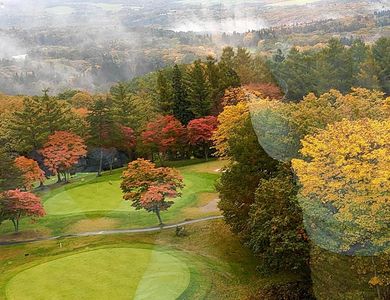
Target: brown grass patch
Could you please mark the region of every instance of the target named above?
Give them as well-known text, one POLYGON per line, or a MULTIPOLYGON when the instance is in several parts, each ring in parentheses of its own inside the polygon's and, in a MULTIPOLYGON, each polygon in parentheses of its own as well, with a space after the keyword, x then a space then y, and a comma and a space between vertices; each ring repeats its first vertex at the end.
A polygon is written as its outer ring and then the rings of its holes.
POLYGON ((108 230, 117 228, 119 223, 118 221, 113 219, 107 218, 99 218, 97 219, 87 219, 81 220, 70 226, 68 228, 66 231, 68 233, 87 232, 91 231, 108 230))

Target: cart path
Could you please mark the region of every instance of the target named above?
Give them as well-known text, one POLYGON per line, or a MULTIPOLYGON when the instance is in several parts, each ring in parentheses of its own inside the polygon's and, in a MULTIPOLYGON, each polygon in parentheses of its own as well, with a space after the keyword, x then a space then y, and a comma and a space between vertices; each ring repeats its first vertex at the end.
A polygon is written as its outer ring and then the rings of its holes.
POLYGON ((141 233, 154 232, 174 228, 178 226, 190 225, 191 224, 209 221, 223 218, 223 216, 210 216, 212 217, 207 217, 185 221, 179 223, 160 226, 140 228, 128 229, 107 230, 99 231, 94 231, 79 233, 62 235, 50 237, 46 237, 26 240, 14 241, 8 241, 0 242, 0 246, 4 246, 37 242, 44 241, 56 240, 65 238, 82 237, 96 236, 103 235, 109 235, 131 233, 141 233))

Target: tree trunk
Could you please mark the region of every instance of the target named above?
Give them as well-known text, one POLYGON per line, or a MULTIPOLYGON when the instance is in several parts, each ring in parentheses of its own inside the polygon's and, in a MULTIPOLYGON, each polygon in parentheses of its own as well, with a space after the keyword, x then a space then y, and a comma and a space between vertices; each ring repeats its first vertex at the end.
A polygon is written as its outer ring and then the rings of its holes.
POLYGON ((112 174, 113 167, 113 163, 114 159, 113 157, 111 160, 110 158, 110 174, 112 174))
POLYGON ((204 153, 206 161, 208 161, 208 148, 206 144, 206 142, 203 147, 204 147, 204 153))
POLYGON ((16 234, 19 230, 19 219, 17 218, 13 218, 15 219, 11 219, 12 222, 14 226, 14 230, 16 234))
POLYGON ((163 226, 163 224, 160 213, 160 209, 157 207, 155 211, 156 214, 158 218, 159 222, 159 226, 163 226))
POLYGON ((160 162, 160 166, 164 166, 164 161, 160 152, 158 152, 158 158, 160 162))
POLYGON ((60 183, 61 181, 61 177, 60 172, 57 171, 57 179, 58 177, 57 183, 60 183))
POLYGON ((103 158, 103 149, 101 146, 100 150, 100 154, 99 167, 97 176, 100 177, 101 175, 102 170, 103 158))
MULTIPOLYGON (((377 277, 377 270, 376 265, 374 259, 374 257, 371 257, 371 261, 374 269, 374 276, 377 277)), ((376 285, 376 288, 378 299, 382 299, 380 290, 379 285, 376 285)))

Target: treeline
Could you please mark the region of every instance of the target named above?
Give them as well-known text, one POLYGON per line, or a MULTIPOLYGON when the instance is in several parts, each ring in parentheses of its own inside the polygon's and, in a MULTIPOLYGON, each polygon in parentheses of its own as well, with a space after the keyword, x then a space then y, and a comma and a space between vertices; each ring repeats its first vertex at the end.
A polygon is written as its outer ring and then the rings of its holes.
POLYGON ((252 30, 245 33, 237 33, 237 32, 230 34, 224 33, 222 36, 222 41, 227 44, 245 47, 257 47, 261 41, 268 40, 276 40, 282 38, 286 38, 291 35, 310 34, 318 33, 319 34, 333 33, 337 34, 344 33, 352 33, 374 25, 380 27, 388 25, 388 14, 386 11, 382 11, 374 14, 375 15, 357 16, 352 18, 334 19, 329 19, 304 23, 299 23, 291 25, 285 25, 277 27, 266 28, 258 30, 252 30))
POLYGON ((252 56, 249 51, 243 48, 238 48, 236 52, 232 47, 225 47, 219 60, 210 56, 204 61, 198 60, 190 65, 175 66, 172 68, 162 70, 157 73, 156 97, 160 112, 163 114, 172 114, 184 124, 188 123, 190 119, 210 115, 217 115, 221 110, 221 99, 227 89, 232 88, 251 83, 271 83, 275 82, 266 60, 260 56, 252 56))
MULTIPOLYGON (((369 47, 360 40, 354 40, 350 47, 344 46, 339 40, 333 39, 322 50, 300 51, 294 48, 285 56, 280 50, 271 59, 258 55, 253 55, 246 49, 225 47, 219 59, 210 56, 204 61, 199 60, 187 65, 176 65, 112 87, 109 93, 92 95, 84 91, 69 90, 55 96, 49 96, 46 91, 42 97, 26 97, 19 106, 9 107, 2 105, 1 140, 11 151, 25 154, 38 149, 49 135, 59 130, 67 130, 73 132, 86 139, 97 133, 88 119, 95 113, 97 121, 107 118, 107 124, 117 124, 132 129, 140 140, 141 135, 151 121, 156 120, 158 116, 172 116, 184 126, 195 119, 218 115, 226 104, 233 104, 241 93, 240 86, 246 86, 266 97, 295 101, 312 92, 319 95, 331 89, 336 89, 344 93, 349 92, 355 86, 378 90, 390 94, 390 55, 390 38, 381 38, 369 47), (23 107, 17 111, 12 111, 16 107, 23 107)), ((141 146, 136 152, 144 153, 141 146)))
POLYGON ((390 95, 390 38, 380 38, 371 46, 358 39, 354 40, 350 47, 345 46, 337 39, 333 39, 329 41, 328 45, 319 51, 312 50, 300 52, 294 47, 285 57, 280 51, 275 55, 272 64, 272 72, 285 92, 287 100, 297 101, 309 93, 313 92, 318 95, 324 93, 332 88, 340 91, 344 93, 350 91, 352 87, 363 87, 372 89, 380 90, 390 95))

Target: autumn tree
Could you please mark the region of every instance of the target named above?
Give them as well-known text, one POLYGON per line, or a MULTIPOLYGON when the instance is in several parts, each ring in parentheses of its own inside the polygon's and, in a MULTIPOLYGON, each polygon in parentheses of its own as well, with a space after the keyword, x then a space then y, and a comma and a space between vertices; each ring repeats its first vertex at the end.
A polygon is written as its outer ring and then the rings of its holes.
POLYGON ((79 92, 74 95, 71 99, 70 102, 73 108, 79 109, 80 108, 86 108, 90 107, 93 102, 93 97, 87 92, 86 92, 82 91, 84 92, 79 92))
POLYGON ((219 157, 230 157, 233 155, 230 152, 229 140, 233 138, 236 133, 236 129, 244 127, 246 122, 248 122, 250 117, 248 105, 245 103, 238 103, 237 105, 233 105, 225 107, 224 111, 218 116, 219 125, 217 130, 214 133, 212 138, 214 142, 216 153, 219 157))
POLYGON ((78 162, 81 157, 85 156, 87 152, 86 147, 82 138, 72 133, 64 131, 58 131, 49 137, 43 148, 40 152, 45 158, 44 162, 51 172, 58 176, 58 181, 61 182, 61 173, 64 177, 64 180, 67 181, 67 175, 71 169, 78 162))
POLYGON ((202 146, 206 160, 208 159, 211 143, 212 145, 212 136, 218 125, 217 118, 213 116, 208 116, 203 118, 195 119, 189 122, 187 128, 189 143, 194 146, 202 146))
POLYGON ((42 204, 40 198, 33 194, 29 192, 24 192, 17 189, 15 190, 9 190, 4 192, 0 194, 0 222, 6 220, 11 220, 14 226, 15 232, 18 232, 19 228, 19 222, 22 217, 32 217, 32 218, 45 216, 45 212, 42 204))
POLYGON ((246 90, 254 92, 258 92, 263 98, 267 98, 279 100, 282 100, 283 96, 282 92, 278 86, 272 83, 254 83, 246 85, 244 87, 246 90))
POLYGON ((9 129, 16 141, 13 143, 17 151, 22 152, 27 152, 33 150, 37 150, 42 147, 48 136, 56 131, 66 130, 73 131, 72 125, 76 125, 71 119, 75 116, 70 109, 70 106, 64 101, 57 100, 56 98, 48 95, 48 90, 44 90, 44 95, 40 97, 36 96, 32 97, 27 97, 24 99, 22 109, 13 113, 13 117, 9 125, 9 129))
POLYGON ((224 95, 221 99, 221 105, 220 105, 222 109, 226 106, 231 106, 236 105, 240 102, 249 102, 249 96, 245 89, 241 87, 236 87, 238 88, 229 88, 224 91, 224 95))
POLYGON ((183 148, 185 144, 186 140, 186 129, 177 119, 172 116, 162 116, 153 122, 148 123, 145 131, 141 135, 142 143, 152 154, 156 153, 161 161, 166 154, 177 155, 183 148))
POLYGON ((175 169, 158 167, 151 162, 143 159, 138 159, 138 160, 131 162, 123 173, 122 178, 121 188, 124 194, 123 198, 126 200, 132 201, 132 206, 138 210, 145 209, 146 211, 155 213, 161 226, 163 224, 160 212, 168 209, 175 202, 166 200, 180 197, 180 190, 184 187, 183 180, 179 173, 175 169))
POLYGON ((22 172, 23 176, 24 188, 27 190, 31 190, 34 183, 39 181, 42 186, 45 179, 45 173, 41 169, 36 161, 23 156, 20 156, 15 159, 15 163, 18 169, 22 172))
POLYGON ((217 129, 213 135, 213 140, 215 144, 216 155, 229 160, 229 164, 225 168, 218 183, 217 188, 220 194, 220 198, 219 207, 222 211, 226 221, 235 233, 239 234, 244 240, 250 237, 250 227, 248 221, 250 209, 255 200, 255 192, 262 178, 267 179, 276 168, 277 162, 268 156, 259 144, 255 133, 252 126, 248 105, 244 102, 240 102, 235 106, 227 106, 224 110, 218 117, 219 124, 217 129))
POLYGON ((124 126, 120 126, 120 138, 119 142, 117 146, 118 149, 130 154, 131 151, 134 150, 137 142, 137 138, 135 132, 132 128, 124 126))
POLYGON ((388 248, 390 238, 388 227, 390 220, 388 212, 390 208, 389 200, 390 182, 390 120, 379 121, 367 119, 363 119, 355 121, 344 120, 333 124, 315 134, 305 137, 302 142, 303 147, 301 152, 305 159, 293 159, 293 165, 302 186, 300 193, 303 207, 312 231, 312 239, 324 248, 340 253, 356 253, 367 251, 369 255, 388 248), (325 235, 320 233, 329 232, 325 235))
POLYGON ((343 94, 336 90, 331 90, 319 96, 317 96, 311 93, 306 96, 298 103, 287 103, 279 101, 272 101, 264 99, 259 99, 250 103, 251 110, 252 122, 260 143, 265 150, 273 157, 279 160, 288 161, 299 156, 299 149, 302 147, 300 141, 307 135, 316 133, 320 129, 325 129, 327 125, 346 119, 351 120, 358 120, 364 118, 368 118, 376 120, 383 120, 390 117, 390 110, 387 105, 387 99, 382 92, 360 88, 353 88, 351 92, 347 94, 343 94))

